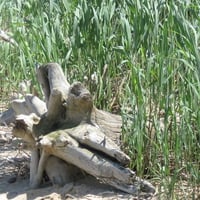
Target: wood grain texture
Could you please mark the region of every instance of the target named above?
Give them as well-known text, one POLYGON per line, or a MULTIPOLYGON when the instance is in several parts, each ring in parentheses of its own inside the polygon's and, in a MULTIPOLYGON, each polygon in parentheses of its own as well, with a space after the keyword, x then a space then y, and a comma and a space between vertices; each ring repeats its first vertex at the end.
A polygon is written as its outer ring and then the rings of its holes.
MULTIPOLYGON (((60 169, 67 169, 66 165, 74 166, 97 178, 100 181, 111 185, 125 192, 132 194, 136 193, 143 187, 150 192, 154 192, 154 187, 149 183, 138 178, 132 170, 127 167, 131 159, 120 148, 120 139, 122 123, 121 116, 116 115, 97 109, 93 104, 92 96, 82 83, 76 82, 70 85, 65 77, 61 67, 56 63, 49 63, 40 67, 37 71, 37 75, 45 96, 46 104, 33 96, 29 96, 22 101, 15 101, 12 105, 17 114, 23 114, 16 117, 16 122, 13 131, 14 135, 22 138, 26 141, 32 144, 31 172, 30 183, 32 188, 39 187, 44 170, 47 169, 49 177, 55 177, 54 182, 60 184, 64 184, 61 180, 67 180, 66 173, 57 173, 55 167, 48 166, 53 155, 53 160, 61 160, 64 162, 56 162, 60 169)), ((71 166, 67 172, 72 173, 71 166)))

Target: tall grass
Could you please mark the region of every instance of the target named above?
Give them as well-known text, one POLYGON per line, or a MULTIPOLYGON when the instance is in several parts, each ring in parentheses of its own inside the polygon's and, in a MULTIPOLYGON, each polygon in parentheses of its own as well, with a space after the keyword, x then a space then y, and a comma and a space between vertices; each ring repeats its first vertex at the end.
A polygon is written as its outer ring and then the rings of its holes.
POLYGON ((132 157, 131 167, 137 171, 138 175, 150 178, 157 183, 160 199, 183 199, 194 198, 199 194, 198 187, 200 183, 200 113, 199 109, 200 93, 200 54, 199 50, 200 38, 200 4, 196 1, 184 1, 146 0, 142 1, 124 0, 117 1, 111 0, 74 1, 64 0, 59 1, 53 0, 43 0, 39 1, 31 0, 24 1, 20 0, 14 1, 6 0, 0 2, 0 29, 11 33, 17 44, 16 46, 0 40, 0 62, 1 88, 2 92, 8 92, 16 88, 18 83, 24 79, 32 79, 36 85, 35 66, 39 63, 44 63, 53 61, 61 64, 71 82, 78 80, 84 82, 93 94, 95 102, 98 108, 108 110, 122 115, 124 123, 123 128, 123 149, 132 157))

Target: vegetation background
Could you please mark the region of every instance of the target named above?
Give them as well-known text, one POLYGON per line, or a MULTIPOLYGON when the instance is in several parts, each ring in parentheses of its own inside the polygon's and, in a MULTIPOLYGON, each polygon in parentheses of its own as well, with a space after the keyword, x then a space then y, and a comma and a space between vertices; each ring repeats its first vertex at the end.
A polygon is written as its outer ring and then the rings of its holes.
POLYGON ((11 92, 19 90, 19 83, 23 80, 32 80, 32 85, 38 89, 37 81, 35 75, 35 69, 40 63, 57 62, 61 65, 71 83, 76 80, 84 82, 94 96, 95 103, 98 108, 106 110, 122 115, 124 121, 123 130, 123 147, 132 159, 131 166, 139 176, 152 179, 150 180, 157 185, 159 199, 200 199, 200 111, 199 107, 200 103, 200 4, 198 0, 176 0, 172 1, 164 0, 93 0, 89 1, 85 0, 0 0, 0 29, 7 33, 16 41, 12 44, 0 39, 0 101, 4 103, 8 101, 11 92))

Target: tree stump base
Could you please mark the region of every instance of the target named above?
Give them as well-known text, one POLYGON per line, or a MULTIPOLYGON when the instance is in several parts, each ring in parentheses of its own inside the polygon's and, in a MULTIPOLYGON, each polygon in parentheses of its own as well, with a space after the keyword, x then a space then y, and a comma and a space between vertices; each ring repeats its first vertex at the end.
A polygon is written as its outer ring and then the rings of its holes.
POLYGON ((15 100, 11 103, 16 115, 16 121, 13 130, 13 135, 21 138, 30 144, 31 148, 30 179, 30 187, 37 188, 41 183, 44 171, 45 171, 53 183, 61 186, 71 181, 82 171, 83 171, 97 178, 98 180, 130 194, 134 194, 144 190, 149 193, 154 193, 155 189, 150 183, 137 177, 134 172, 127 167, 131 159, 120 149, 120 138, 122 122, 121 117, 98 109, 93 105, 92 97, 89 91, 79 82, 73 83, 71 86, 67 81, 60 66, 56 63, 49 63, 39 67, 37 71, 37 76, 45 96, 45 102, 32 95, 27 95, 23 101, 15 100))

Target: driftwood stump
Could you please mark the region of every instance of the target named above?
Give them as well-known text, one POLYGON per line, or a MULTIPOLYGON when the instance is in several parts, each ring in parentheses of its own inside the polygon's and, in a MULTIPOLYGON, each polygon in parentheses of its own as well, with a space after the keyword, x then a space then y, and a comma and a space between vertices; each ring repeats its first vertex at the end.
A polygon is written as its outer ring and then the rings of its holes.
POLYGON ((113 186, 125 192, 132 194, 144 190, 154 194, 154 187, 148 182, 137 177, 134 172, 127 167, 131 159, 120 149, 120 137, 122 122, 121 117, 98 109, 93 104, 93 100, 89 91, 79 82, 73 83, 71 86, 67 81, 60 66, 55 63, 50 63, 45 65, 40 66, 37 71, 37 76, 45 96, 45 103, 35 96, 29 95, 22 101, 17 100, 13 101, 12 106, 17 115, 15 125, 13 132, 14 135, 23 139, 30 144, 31 148, 30 183, 31 187, 35 188, 40 185, 44 170, 55 184, 62 185, 71 180, 74 175, 79 173, 80 169, 93 176, 103 182, 113 186), (61 170, 58 170, 59 166, 61 170))

